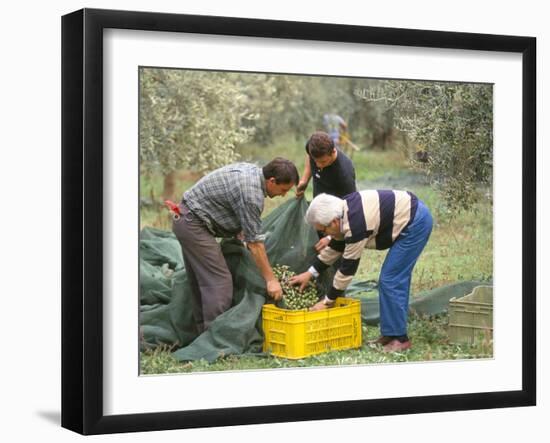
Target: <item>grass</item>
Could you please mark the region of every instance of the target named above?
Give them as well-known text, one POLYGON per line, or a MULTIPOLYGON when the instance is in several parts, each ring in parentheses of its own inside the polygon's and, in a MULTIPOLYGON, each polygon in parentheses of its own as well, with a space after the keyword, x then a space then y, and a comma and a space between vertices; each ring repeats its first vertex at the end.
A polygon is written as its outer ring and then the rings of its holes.
MULTIPOLYGON (((434 226, 431 237, 414 270, 411 290, 413 294, 463 280, 491 280, 493 271, 492 206, 490 200, 484 200, 471 210, 453 214, 448 211, 436 191, 428 185, 423 177, 408 167, 407 160, 399 150, 361 152, 355 153, 353 157, 359 189, 392 188, 410 190, 423 200, 432 211, 434 226)), ((492 358, 492 342, 483 342, 474 346, 449 345, 447 331, 448 316, 444 314, 432 317, 410 316, 409 334, 413 341, 413 348, 403 353, 385 354, 378 348, 366 344, 367 340, 378 337, 378 327, 363 327, 364 344, 360 349, 327 353, 309 358, 293 361, 270 356, 247 355, 243 356, 229 356, 212 363, 202 361, 179 363, 172 357, 168 348, 160 348, 142 353, 141 368, 143 374, 207 371, 242 370, 297 367, 392 363, 396 362, 492 358)), ((282 140, 269 147, 263 148, 248 146, 242 148, 241 157, 242 161, 256 161, 262 165, 276 155, 292 159, 302 173, 305 153, 302 141, 282 140)), ((377 279, 387 251, 365 250, 355 280, 377 279)), ((152 226, 162 229, 170 230, 170 219, 167 211, 155 205, 148 205, 141 208, 141 226, 152 226)), ((141 199, 162 195, 162 181, 160 177, 141 178, 141 199)), ((265 199, 264 216, 286 200, 294 197, 292 190, 285 198, 265 199)), ((181 193, 194 183, 183 170, 178 187, 181 193)), ((310 184, 306 194, 308 201, 312 197, 310 184)))
POLYGON ((411 315, 409 323, 409 332, 413 342, 413 348, 401 353, 384 353, 379 346, 367 344, 368 340, 375 339, 378 335, 377 327, 363 326, 363 345, 359 349, 331 352, 297 360, 289 360, 269 355, 260 356, 252 355, 237 356, 233 355, 221 358, 211 363, 203 360, 181 363, 174 359, 166 347, 142 353, 141 364, 141 374, 150 374, 252 370, 304 367, 394 363, 424 361, 459 360, 481 358, 492 358, 492 342, 481 342, 473 346, 449 344, 447 334, 447 316, 441 315, 429 318, 416 315, 411 315))

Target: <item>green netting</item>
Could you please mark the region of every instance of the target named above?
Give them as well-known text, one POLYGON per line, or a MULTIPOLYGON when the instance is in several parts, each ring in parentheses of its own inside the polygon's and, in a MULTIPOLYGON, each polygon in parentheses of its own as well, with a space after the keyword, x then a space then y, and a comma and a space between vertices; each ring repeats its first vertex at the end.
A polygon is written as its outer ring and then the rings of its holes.
MULTIPOLYGON (((443 313, 448 310, 449 300, 454 297, 460 297, 472 292, 473 288, 480 285, 487 285, 487 282, 473 281, 462 281, 420 293, 411 297, 408 310, 420 315, 433 315, 443 313)), ((346 295, 361 300, 361 312, 362 322, 369 325, 377 325, 379 322, 379 304, 376 287, 372 287, 372 282, 357 282, 350 285, 346 291, 346 295)))
MULTIPOLYGON (((261 312, 263 304, 272 301, 266 296, 265 284, 248 250, 235 240, 225 240, 221 242, 222 251, 233 278, 234 287, 232 307, 217 318, 203 334, 197 335, 192 314, 190 289, 188 285, 179 243, 173 233, 145 227, 140 234, 140 307, 141 349, 151 349, 164 344, 174 348, 173 356, 180 361, 203 359, 211 361, 225 355, 261 352, 263 337, 261 325, 261 312)), ((263 221, 263 230, 266 235, 266 249, 271 264, 285 264, 298 273, 307 269, 315 255, 314 244, 318 241, 317 233, 302 220, 308 205, 304 199, 291 199, 271 212, 263 221)), ((450 297, 467 294, 479 282, 464 282, 435 290, 411 300, 411 308, 420 313, 433 314, 446 311, 450 297)), ((352 282, 346 295, 362 299, 362 321, 371 324, 377 324, 379 315, 376 282, 352 282)), ((325 291, 331 283, 333 272, 326 272, 318 285, 325 291)))

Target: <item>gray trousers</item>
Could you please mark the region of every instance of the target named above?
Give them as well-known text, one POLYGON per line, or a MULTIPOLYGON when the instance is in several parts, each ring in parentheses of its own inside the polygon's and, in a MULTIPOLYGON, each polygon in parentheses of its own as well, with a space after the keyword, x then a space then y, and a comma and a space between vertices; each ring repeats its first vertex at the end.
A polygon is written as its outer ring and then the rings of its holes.
POLYGON ((233 292, 233 285, 232 278, 221 250, 220 246, 201 220, 194 216, 183 203, 179 205, 182 215, 178 220, 173 220, 173 231, 180 243, 182 250, 186 272, 193 296, 193 314, 199 332, 206 330, 214 319, 231 307, 233 292))

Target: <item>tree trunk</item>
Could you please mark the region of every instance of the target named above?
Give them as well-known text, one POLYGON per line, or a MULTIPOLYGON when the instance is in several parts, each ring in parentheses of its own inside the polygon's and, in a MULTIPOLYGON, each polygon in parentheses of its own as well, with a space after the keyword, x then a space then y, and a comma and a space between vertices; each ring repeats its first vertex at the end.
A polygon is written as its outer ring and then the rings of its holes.
POLYGON ((164 200, 173 200, 175 196, 176 190, 176 172, 174 171, 169 173, 164 176, 163 199, 164 200))

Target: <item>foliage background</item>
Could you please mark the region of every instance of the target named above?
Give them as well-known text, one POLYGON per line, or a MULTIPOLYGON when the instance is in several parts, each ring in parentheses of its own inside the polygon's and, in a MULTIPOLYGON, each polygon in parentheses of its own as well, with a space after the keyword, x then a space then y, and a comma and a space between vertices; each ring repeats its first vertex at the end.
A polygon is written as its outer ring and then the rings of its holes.
MULTIPOLYGON (((201 175, 239 159, 241 148, 247 144, 267 148, 283 138, 291 143, 290 138, 304 142, 313 131, 323 129, 322 118, 327 113, 339 114, 348 122, 351 138, 366 151, 402 149, 413 167, 422 170, 442 195, 447 206, 454 211, 471 208, 480 198, 480 185, 492 186, 492 85, 425 81, 396 81, 353 78, 243 73, 170 69, 140 68, 140 156, 142 173, 147 176, 158 172, 165 177, 163 198, 171 198, 174 193, 174 173, 181 169, 190 169, 201 175)), ((352 146, 344 146, 349 153, 353 154, 352 146)))

